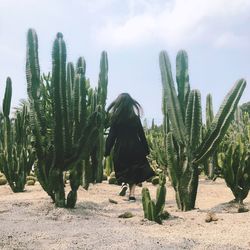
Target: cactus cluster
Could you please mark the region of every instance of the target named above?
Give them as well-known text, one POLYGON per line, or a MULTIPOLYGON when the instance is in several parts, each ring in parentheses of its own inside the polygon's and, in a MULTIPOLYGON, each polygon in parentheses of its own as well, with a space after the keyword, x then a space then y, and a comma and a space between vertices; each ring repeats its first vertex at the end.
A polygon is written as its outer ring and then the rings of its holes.
MULTIPOLYGON (((104 77, 106 81, 101 81, 98 86, 98 91, 90 88, 89 80, 85 78, 86 64, 84 58, 80 57, 77 62, 76 67, 71 63, 66 64, 66 46, 62 34, 58 33, 53 45, 52 56, 52 75, 41 77, 38 56, 38 41, 36 33, 33 29, 29 29, 27 36, 27 49, 26 70, 27 86, 31 111, 31 123, 34 140, 34 145, 37 155, 36 170, 38 179, 43 188, 51 197, 58 207, 67 207, 71 208, 75 206, 77 198, 77 191, 82 182, 83 170, 89 169, 86 167, 91 164, 90 157, 95 147, 98 143, 102 132, 103 106, 106 100, 107 78, 107 56, 106 51, 102 53, 101 63, 104 77), (63 172, 68 170, 71 172, 69 177, 71 189, 66 200, 64 187, 63 172)), ((85 170, 85 176, 89 176, 85 170)))
POLYGON ((219 149, 218 158, 218 164, 221 169, 222 175, 227 185, 231 190, 235 198, 235 202, 243 203, 243 201, 247 196, 249 192, 250 188, 250 119, 248 113, 242 113, 239 108, 239 113, 236 119, 231 124, 225 137, 220 145, 219 149))
POLYGON ((201 99, 199 90, 191 90, 189 82, 188 65, 188 57, 186 51, 179 51, 176 58, 176 77, 178 93, 175 87, 169 58, 166 52, 162 51, 159 57, 165 108, 163 107, 164 120, 166 129, 166 141, 167 167, 172 184, 176 192, 176 199, 178 208, 184 211, 194 209, 197 192, 199 171, 198 166, 214 153, 226 132, 229 126, 238 103, 246 85, 246 81, 243 79, 238 80, 225 98, 217 114, 214 118, 208 130, 203 138, 201 138, 202 130, 201 99))
POLYGON ((164 211, 166 195, 166 185, 165 187, 166 182, 166 178, 164 174, 161 174, 160 177, 159 181, 159 185, 157 189, 156 199, 155 203, 151 198, 150 193, 147 187, 142 188, 142 201, 144 213, 144 217, 149 220, 154 221, 160 224, 162 223, 162 219, 164 218, 164 211))
POLYGON ((12 81, 8 76, 6 83, 5 93, 3 103, 3 118, 0 125, 2 132, 0 138, 0 163, 4 174, 13 192, 23 192, 26 181, 26 177, 30 170, 35 160, 35 155, 31 145, 31 137, 29 127, 29 116, 27 104, 23 103, 21 107, 17 109, 13 117, 14 118, 10 118, 10 111, 12 92, 12 81))

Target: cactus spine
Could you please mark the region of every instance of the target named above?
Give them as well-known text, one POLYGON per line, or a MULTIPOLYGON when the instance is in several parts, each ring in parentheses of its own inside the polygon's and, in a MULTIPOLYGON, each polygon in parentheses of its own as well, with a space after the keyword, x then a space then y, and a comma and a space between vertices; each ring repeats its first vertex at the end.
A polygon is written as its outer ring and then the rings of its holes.
POLYGON ((166 52, 162 51, 159 57, 162 82, 166 101, 167 111, 171 125, 170 131, 167 135, 166 144, 168 169, 171 181, 176 193, 176 199, 179 210, 187 211, 195 208, 195 203, 198 185, 198 165, 210 156, 216 149, 225 134, 228 127, 232 119, 233 114, 246 85, 246 81, 241 78, 227 95, 203 140, 201 142, 201 130, 202 126, 201 115, 200 92, 197 90, 190 91, 188 79, 188 57, 185 51, 178 52, 176 60, 176 66, 178 93, 175 88, 171 70, 171 66, 169 58, 166 52))

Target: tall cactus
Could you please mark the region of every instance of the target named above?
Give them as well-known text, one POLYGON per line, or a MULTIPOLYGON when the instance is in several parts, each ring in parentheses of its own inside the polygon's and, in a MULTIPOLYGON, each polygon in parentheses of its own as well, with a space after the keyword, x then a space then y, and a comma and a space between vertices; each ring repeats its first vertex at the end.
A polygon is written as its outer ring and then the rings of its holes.
POLYGON ((26 178, 27 174, 30 170, 35 160, 35 156, 31 146, 31 138, 29 128, 29 121, 28 108, 25 103, 18 109, 16 111, 13 118, 9 118, 10 111, 12 92, 12 83, 10 78, 8 77, 6 82, 6 86, 4 98, 3 103, 3 112, 4 118, 1 123, 2 131, 0 141, 1 139, 0 154, 0 164, 2 165, 2 169, 11 188, 13 192, 23 192, 26 182, 26 178))
POLYGON ((162 51, 159 57, 163 89, 165 90, 167 111, 171 125, 170 131, 167 135, 166 144, 168 169, 171 181, 176 193, 176 199, 178 208, 184 211, 190 210, 195 207, 195 203, 198 185, 198 168, 199 164, 210 156, 215 150, 224 136, 233 116, 233 114, 246 85, 246 81, 241 78, 227 95, 203 140, 201 138, 202 119, 201 110, 200 92, 197 90, 190 91, 190 87, 188 81, 188 57, 185 51, 178 52, 176 60, 177 83, 178 87, 178 95, 175 88, 171 70, 171 66, 169 58, 166 52, 162 51))
POLYGON ((58 207, 74 207, 77 199, 77 190, 81 182, 81 178, 84 164, 83 161, 88 158, 90 153, 98 138, 98 128, 100 125, 99 113, 94 110, 87 114, 86 84, 85 73, 85 62, 83 58, 77 63, 77 69, 75 75, 73 65, 69 63, 66 71, 66 46, 61 33, 58 33, 53 45, 52 56, 52 78, 42 78, 43 81, 40 80, 40 72, 38 56, 38 40, 35 30, 29 29, 27 37, 27 48, 26 71, 29 98, 31 109, 31 124, 35 142, 34 144, 38 159, 36 168, 39 181, 44 189, 51 197, 58 207), (70 169, 70 182, 71 190, 68 195, 66 202, 64 189, 63 172, 70 169))
POLYGON ((101 115, 101 125, 98 130, 99 130, 98 140, 92 152, 91 156, 93 171, 93 178, 92 182, 96 182, 98 183, 102 182, 103 176, 103 171, 104 167, 103 165, 104 145, 105 141, 104 138, 104 134, 106 115, 105 109, 107 96, 108 74, 108 60, 107 53, 108 52, 104 51, 101 53, 100 66, 100 70, 97 90, 96 91, 96 98, 97 96, 96 104, 99 111, 101 115))
MULTIPOLYGON (((209 179, 213 179, 215 175, 215 171, 217 168, 217 152, 215 151, 212 155, 212 156, 205 160, 204 163, 204 171, 207 176, 209 179)), ((206 98, 206 124, 204 127, 205 131, 204 136, 209 129, 211 125, 214 118, 213 109, 212 98, 211 94, 208 94, 206 98)))

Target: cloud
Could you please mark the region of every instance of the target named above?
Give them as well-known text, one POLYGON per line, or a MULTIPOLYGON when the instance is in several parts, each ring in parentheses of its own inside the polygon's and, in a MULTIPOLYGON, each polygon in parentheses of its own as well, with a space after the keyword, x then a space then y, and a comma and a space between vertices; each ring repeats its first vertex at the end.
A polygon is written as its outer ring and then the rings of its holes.
POLYGON ((130 0, 128 13, 125 17, 107 20, 107 21, 96 35, 98 40, 106 43, 115 47, 121 47, 148 43, 151 42, 162 41, 173 47, 177 47, 184 42, 189 43, 199 41, 211 43, 215 46, 229 46, 230 44, 234 46, 241 46, 241 42, 245 43, 243 39, 237 39, 238 26, 243 25, 246 17, 250 18, 250 0, 179 0, 164 2, 166 1, 154 1, 144 0, 138 1, 134 0, 130 0), (224 41, 228 33, 238 41, 231 44, 224 41))
POLYGON ((247 48, 249 45, 250 40, 249 39, 247 36, 235 35, 234 33, 230 32, 226 32, 222 34, 215 40, 215 46, 218 48, 239 48, 239 47, 243 48, 247 48))

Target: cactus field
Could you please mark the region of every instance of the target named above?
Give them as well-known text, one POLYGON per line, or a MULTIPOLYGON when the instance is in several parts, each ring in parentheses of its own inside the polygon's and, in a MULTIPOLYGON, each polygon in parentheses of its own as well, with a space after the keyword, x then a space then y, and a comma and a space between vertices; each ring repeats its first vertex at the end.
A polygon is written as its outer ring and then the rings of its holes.
POLYGON ((111 91, 109 84, 110 57, 107 51, 101 51, 99 61, 99 73, 95 84, 86 72, 86 67, 92 67, 81 54, 74 62, 68 59, 70 47, 65 36, 58 31, 51 43, 51 68, 46 72, 42 72, 39 42, 39 37, 34 29, 28 29, 26 36, 25 70, 27 99, 20 100, 18 107, 12 105, 15 90, 12 76, 6 76, 1 103, 0 120, 0 249, 250 249, 250 115, 249 102, 242 105, 240 101, 248 82, 243 78, 236 79, 224 96, 216 113, 213 106, 214 95, 209 94, 205 95, 199 90, 193 87, 188 52, 180 49, 176 54, 176 61, 172 63, 166 50, 159 51, 158 75, 161 83, 161 123, 143 126, 151 153, 147 157, 156 176, 136 186, 136 201, 132 203, 128 199, 128 194, 124 197, 118 195, 120 187, 115 175, 113 162, 114 152, 108 157, 104 157, 105 140, 112 120, 107 110, 108 97, 111 91))

